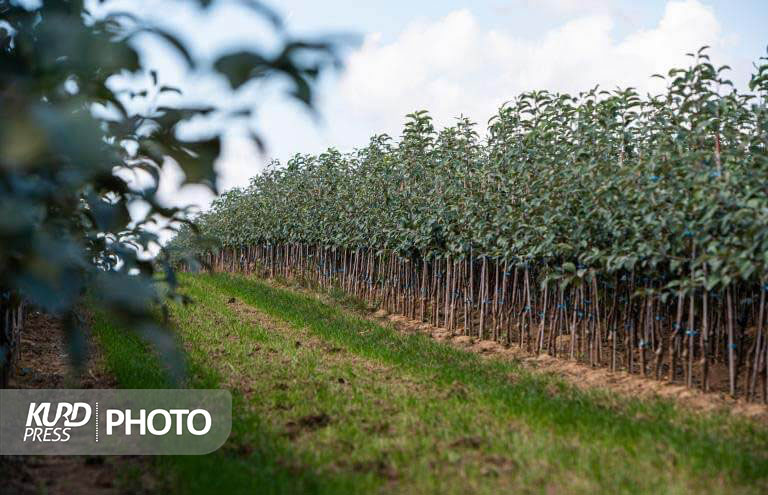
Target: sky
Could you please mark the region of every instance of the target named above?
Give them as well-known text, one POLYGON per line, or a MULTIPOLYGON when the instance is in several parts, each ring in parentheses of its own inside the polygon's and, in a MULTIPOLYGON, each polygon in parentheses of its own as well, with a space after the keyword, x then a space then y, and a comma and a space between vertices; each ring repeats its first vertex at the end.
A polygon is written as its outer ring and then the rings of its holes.
MULTIPOLYGON (((345 35, 344 70, 324 75, 317 88, 316 115, 282 95, 279 85, 250 84, 233 93, 222 76, 206 73, 190 73, 172 49, 149 37, 137 40, 143 65, 157 70, 161 83, 179 86, 184 92, 183 99, 234 107, 246 105, 256 110, 251 120, 228 123, 196 121, 180 129, 180 134, 223 133, 223 153, 216 166, 221 190, 246 185, 273 157, 283 162, 296 153, 319 153, 332 146, 347 151, 366 144, 371 135, 385 133, 399 137, 406 113, 422 109, 429 110, 438 127, 450 125, 462 114, 483 126, 500 105, 522 92, 535 89, 575 92, 599 85, 607 89, 632 86, 643 92, 662 90, 663 82, 649 76, 688 63, 685 54, 709 44, 713 63, 732 66, 731 78, 738 87, 745 89, 753 63, 767 52, 768 0, 531 0, 417 1, 391 0, 387 2, 285 0, 272 5, 284 18, 288 31, 303 36, 345 35), (266 142, 267 152, 261 155, 247 136, 248 129, 256 130, 266 142)), ((183 0, 111 0, 105 8, 130 7, 189 40, 195 55, 205 60, 253 43, 267 50, 275 48, 275 38, 269 25, 233 0, 219 0, 207 18, 183 0)), ((194 204, 206 209, 213 197, 203 186, 178 187, 184 177, 173 163, 164 164, 160 190, 161 199, 172 205, 194 204)), ((128 77, 115 82, 116 87, 132 83, 128 77)))

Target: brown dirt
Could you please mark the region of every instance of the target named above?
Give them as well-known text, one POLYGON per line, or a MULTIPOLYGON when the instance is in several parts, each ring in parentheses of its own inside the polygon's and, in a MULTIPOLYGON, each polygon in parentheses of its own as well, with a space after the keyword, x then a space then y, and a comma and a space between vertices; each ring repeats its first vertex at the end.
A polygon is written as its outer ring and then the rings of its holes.
POLYGON ((460 438, 450 444, 451 447, 457 447, 474 449, 478 449, 483 446, 483 439, 479 437, 475 436, 469 436, 460 438))
MULTIPOLYGON (((153 483, 145 468, 146 460, 135 456, 5 456, 0 459, 0 470, 3 474, 2 492, 6 495, 17 494, 72 494, 103 495, 121 493, 146 493, 153 483), (120 478, 127 471, 143 474, 130 481, 120 478)), ((89 353, 89 359, 79 374, 75 372, 69 362, 61 321, 54 317, 37 312, 30 312, 26 320, 21 340, 20 358, 15 370, 15 376, 10 380, 9 388, 25 389, 82 388, 113 388, 116 382, 105 370, 104 359, 98 348, 92 348, 89 353)))
POLYGON ((331 422, 331 417, 324 413, 318 413, 301 417, 296 421, 288 421, 285 425, 285 435, 292 439, 294 439, 299 436, 302 431, 313 431, 328 426, 331 422))
POLYGON ((117 383, 106 371, 103 356, 99 348, 94 346, 89 351, 89 359, 79 374, 72 368, 67 351, 62 324, 58 318, 38 312, 31 312, 27 317, 22 335, 20 359, 16 366, 15 375, 9 383, 9 388, 23 389, 28 388, 38 389, 49 388, 113 388, 117 383))

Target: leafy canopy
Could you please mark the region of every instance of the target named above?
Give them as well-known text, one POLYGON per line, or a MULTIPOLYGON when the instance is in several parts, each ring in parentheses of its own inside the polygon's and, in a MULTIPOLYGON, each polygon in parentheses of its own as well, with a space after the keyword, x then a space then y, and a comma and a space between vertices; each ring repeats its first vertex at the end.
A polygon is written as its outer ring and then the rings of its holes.
MULTIPOLYGON (((186 141, 177 138, 177 124, 196 117, 215 114, 230 115, 222 108, 197 106, 185 103, 172 107, 155 106, 141 112, 133 101, 155 101, 165 93, 180 93, 180 89, 161 85, 155 72, 149 73, 147 86, 119 94, 108 82, 114 74, 145 74, 133 41, 139 34, 155 36, 174 49, 191 69, 204 70, 181 38, 127 10, 96 16, 81 1, 51 0, 29 10, 18 3, 0 0, 0 305, 11 308, 23 299, 45 310, 65 316, 75 357, 83 357, 81 324, 74 311, 88 290, 117 317, 167 350, 172 348, 171 339, 157 321, 155 304, 175 295, 176 280, 165 253, 152 260, 141 254, 158 244, 157 228, 152 228, 159 218, 186 221, 185 209, 163 206, 157 199, 159 169, 170 158, 180 164, 188 182, 201 183, 215 190, 214 162, 221 151, 220 136, 208 136, 186 141), (147 206, 144 216, 131 218, 128 207, 137 202, 147 206), (146 180, 131 181, 137 175, 146 180), (95 106, 107 111, 94 112, 95 106)), ((291 38, 284 28, 278 15, 256 0, 242 0, 242 4, 269 20, 281 44, 276 52, 265 53, 252 47, 219 56, 212 69, 222 73, 235 89, 252 80, 280 78, 288 82, 291 95, 307 105, 312 105, 312 86, 320 71, 337 62, 335 43, 291 38)), ((8 343, 0 340, 0 363, 6 354, 8 343)), ((215 2, 199 0, 199 9, 210 9, 215 2)), ((233 112, 241 116, 251 111, 246 107, 233 112)))

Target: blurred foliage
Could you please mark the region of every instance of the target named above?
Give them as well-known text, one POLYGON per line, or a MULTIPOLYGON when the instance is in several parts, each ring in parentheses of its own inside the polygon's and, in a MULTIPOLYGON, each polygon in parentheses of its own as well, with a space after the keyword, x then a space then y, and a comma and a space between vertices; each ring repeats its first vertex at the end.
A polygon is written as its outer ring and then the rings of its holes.
POLYGON ((768 59, 761 59, 750 82, 751 93, 738 92, 726 77, 728 66, 717 68, 709 62, 706 47, 691 55, 691 66, 668 71, 666 92, 644 97, 631 88, 612 91, 591 90, 574 95, 535 91, 523 94, 501 108, 489 124, 487 140, 482 140, 467 118, 438 132, 426 111, 410 114, 399 143, 386 136, 374 136, 368 146, 346 155, 332 149, 320 155, 297 155, 284 166, 276 163, 251 181, 250 187, 224 193, 198 221, 202 236, 186 228, 173 240, 174 252, 204 254, 220 247, 237 248, 260 244, 304 243, 344 248, 371 248, 415 259, 488 258, 520 265, 535 264, 548 281, 557 280, 566 285, 596 274, 637 272, 662 294, 685 293, 693 289, 719 290, 738 280, 758 284, 768 274, 768 59))
MULTIPOLYGON (((150 85, 125 95, 111 90, 107 79, 117 74, 146 74, 132 40, 139 34, 149 34, 166 42, 193 68, 198 64, 181 38, 127 11, 96 16, 80 1, 51 0, 34 9, 29 3, 0 0, 0 292, 2 309, 25 300, 41 309, 64 316, 75 361, 82 360, 85 351, 81 320, 75 311, 88 292, 123 324, 151 340, 169 356, 173 356, 174 341, 159 319, 160 308, 168 298, 178 298, 174 273, 164 252, 152 260, 144 254, 158 245, 157 224, 159 218, 186 221, 186 210, 161 205, 156 197, 160 167, 167 158, 176 160, 186 175, 186 182, 204 183, 215 190, 214 162, 221 150, 219 135, 184 142, 175 135, 178 123, 219 110, 194 106, 160 107, 137 113, 130 98, 181 90, 159 85, 157 72, 150 72, 150 85), (149 206, 144 217, 132 220, 128 208, 133 202, 149 206), (125 177, 145 175, 140 188, 125 177), (108 118, 96 117, 95 106, 107 109, 108 118)), ((240 3, 269 20, 282 47, 273 54, 246 48, 235 54, 224 54, 212 65, 236 87, 254 79, 283 78, 289 83, 292 96, 311 106, 312 86, 321 70, 338 61, 334 43, 292 39, 285 31, 277 14, 257 1, 244 0, 240 3)), ((199 9, 210 9, 213 2, 200 0, 199 9)))

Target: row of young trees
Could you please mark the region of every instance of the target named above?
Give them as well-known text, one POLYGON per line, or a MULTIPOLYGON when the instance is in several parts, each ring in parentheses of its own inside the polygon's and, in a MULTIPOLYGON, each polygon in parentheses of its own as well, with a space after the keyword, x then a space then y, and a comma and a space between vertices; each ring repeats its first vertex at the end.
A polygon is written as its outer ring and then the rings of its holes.
POLYGON ((465 334, 605 366, 759 400, 768 400, 768 340, 766 322, 768 283, 768 62, 761 59, 749 84, 750 94, 737 91, 725 77, 727 67, 715 68, 702 48, 687 69, 670 69, 663 94, 642 96, 632 89, 581 92, 578 96, 540 91, 526 93, 504 105, 489 123, 486 137, 481 139, 473 123, 463 117, 453 126, 437 131, 426 111, 410 114, 399 143, 384 135, 374 137, 366 147, 345 155, 333 149, 319 155, 296 155, 284 167, 275 162, 245 188, 224 193, 197 222, 201 236, 186 228, 171 243, 178 253, 194 252, 214 268, 302 278, 326 286, 335 285, 373 304, 465 334))

